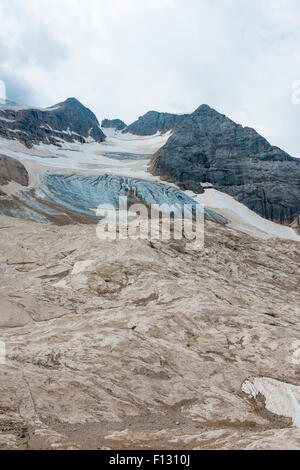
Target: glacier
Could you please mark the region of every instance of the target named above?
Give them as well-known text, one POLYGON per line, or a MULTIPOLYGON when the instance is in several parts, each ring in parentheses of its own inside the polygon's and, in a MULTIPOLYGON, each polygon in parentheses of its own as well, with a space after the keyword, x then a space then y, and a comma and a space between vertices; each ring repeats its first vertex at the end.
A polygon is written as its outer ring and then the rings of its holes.
POLYGON ((88 222, 96 222, 100 219, 95 212, 100 205, 109 204, 118 209, 120 196, 127 196, 130 203, 138 201, 147 205, 155 204, 181 207, 188 206, 195 211, 199 211, 212 220, 224 224, 229 223, 227 218, 211 210, 207 209, 183 192, 172 186, 157 182, 139 178, 107 174, 98 175, 60 174, 43 174, 41 178, 41 183, 39 187, 21 191, 20 193, 0 198, 0 214, 38 221, 59 222, 63 224, 83 221, 88 222))

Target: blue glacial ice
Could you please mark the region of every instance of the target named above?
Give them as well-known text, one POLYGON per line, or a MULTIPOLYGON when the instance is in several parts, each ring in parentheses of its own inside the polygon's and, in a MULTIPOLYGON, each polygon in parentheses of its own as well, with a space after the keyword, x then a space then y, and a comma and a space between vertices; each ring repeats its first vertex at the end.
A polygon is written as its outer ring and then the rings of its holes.
MULTIPOLYGON (((134 197, 136 201, 149 205, 154 204, 182 207, 186 205, 193 208, 193 210, 203 212, 203 207, 183 192, 169 185, 144 179, 106 174, 102 175, 83 175, 73 174, 69 175, 57 174, 45 174, 38 189, 24 190, 18 197, 10 196, 0 200, 0 214, 7 215, 39 221, 47 220, 53 222, 60 219, 65 218, 61 223, 73 223, 78 217, 92 219, 96 222, 98 218, 95 211, 100 205, 108 204, 118 209, 120 196, 127 196, 129 200, 134 197)), ((204 213, 208 218, 224 224, 228 222, 226 218, 213 211, 204 208, 204 213)))

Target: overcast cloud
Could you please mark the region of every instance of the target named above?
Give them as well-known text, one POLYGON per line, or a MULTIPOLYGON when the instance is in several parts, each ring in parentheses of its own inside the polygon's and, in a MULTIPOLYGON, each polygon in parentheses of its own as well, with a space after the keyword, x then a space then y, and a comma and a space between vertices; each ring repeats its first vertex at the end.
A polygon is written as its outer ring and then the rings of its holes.
POLYGON ((205 102, 243 125, 254 127, 269 140, 294 155, 300 157, 299 104, 292 104, 293 83, 300 79, 300 0, 37 0, 0 0, 0 77, 6 84, 8 98, 34 105, 49 106, 70 96, 75 96, 94 111, 99 119, 118 117, 129 123, 150 109, 172 112, 190 112, 205 102))

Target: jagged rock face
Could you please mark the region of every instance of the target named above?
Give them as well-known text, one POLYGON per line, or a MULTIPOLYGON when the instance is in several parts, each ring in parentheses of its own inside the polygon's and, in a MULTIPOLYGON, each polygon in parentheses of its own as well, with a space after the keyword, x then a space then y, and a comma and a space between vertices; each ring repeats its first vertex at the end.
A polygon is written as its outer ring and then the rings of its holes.
POLYGON ((31 108, 19 106, 4 107, 0 108, 0 136, 9 139, 17 139, 29 148, 36 144, 43 143, 48 144, 61 145, 61 141, 85 143, 86 139, 90 137, 96 141, 101 142, 105 140, 105 136, 99 127, 99 123, 95 115, 87 108, 74 98, 70 98, 63 102, 46 109, 31 108))
POLYGON ((202 105, 178 125, 166 144, 152 157, 151 170, 153 174, 160 175, 166 179, 175 182, 182 188, 201 192, 201 182, 212 183, 216 189, 231 195, 254 211, 266 218, 283 223, 291 223, 300 212, 300 159, 293 158, 280 149, 271 145, 253 129, 236 124, 225 116, 220 114, 206 105, 202 105))
MULTIPOLYGON (((26 169, 21 162, 13 158, 4 155, 0 155, 0 186, 5 185, 12 181, 13 181, 23 186, 28 186, 29 177, 26 169)), ((3 194, 4 192, 1 187, 0 194, 3 194)))
POLYGON ((122 130, 127 127, 126 126, 126 125, 122 120, 118 119, 114 119, 108 120, 110 119, 104 119, 103 121, 102 119, 101 127, 104 128, 112 128, 118 130, 122 130))
POLYGON ((138 135, 152 135, 158 132, 164 133, 176 127, 175 126, 184 120, 187 115, 179 115, 168 113, 162 113, 154 111, 150 111, 143 115, 139 119, 128 126, 123 131, 123 133, 130 133, 138 135))
POLYGON ((299 235, 300 233, 300 215, 298 215, 291 224, 291 226, 299 235))

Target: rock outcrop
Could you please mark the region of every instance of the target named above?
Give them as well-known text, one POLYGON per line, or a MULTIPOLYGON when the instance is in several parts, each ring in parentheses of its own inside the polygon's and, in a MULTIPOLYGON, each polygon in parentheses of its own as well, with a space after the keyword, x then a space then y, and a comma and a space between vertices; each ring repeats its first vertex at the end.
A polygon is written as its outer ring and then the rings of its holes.
POLYGON ((168 113, 162 113, 154 111, 149 111, 144 115, 139 117, 137 121, 134 122, 128 126, 123 130, 123 133, 130 133, 143 136, 152 135, 158 132, 164 133, 170 130, 175 128, 176 125, 182 122, 187 115, 180 115, 168 113))
POLYGON ((105 140, 105 136, 99 127, 99 123, 95 115, 75 98, 68 98, 66 101, 45 109, 22 106, 2 106, 0 109, 0 136, 9 139, 15 139, 21 142, 30 148, 35 144, 45 143, 61 146, 63 141, 85 143, 87 139, 91 138, 97 142, 101 142, 105 140))
MULTIPOLYGON (((15 159, 4 155, 0 155, 0 186, 3 186, 13 181, 23 186, 28 186, 29 178, 28 173, 26 169, 22 163, 15 159)), ((1 187, 0 191, 0 195, 5 193, 1 187)))
POLYGON ((298 407, 300 383, 299 368, 300 331, 299 320, 299 243, 279 240, 258 240, 206 219, 205 226, 205 245, 202 251, 187 252, 183 240, 150 243, 146 240, 101 241, 96 237, 95 227, 82 224, 60 227, 0 216, 0 269, 2 274, 0 308, 1 341, 6 345, 6 364, 0 363, 0 449, 61 449, 77 447, 83 449, 192 449, 299 448, 300 430, 292 426, 291 399, 286 393, 289 383, 298 407), (256 379, 273 378, 280 383, 274 394, 277 404, 287 404, 286 410, 273 409, 265 400, 268 394, 249 397, 244 385, 246 380, 256 379))
POLYGON ((122 120, 118 119, 104 119, 103 121, 102 119, 101 127, 104 128, 112 128, 116 130, 122 130, 126 128, 127 126, 122 120))
POLYGON ((291 223, 300 213, 300 159, 294 158, 277 147, 272 146, 268 141, 251 128, 238 125, 228 118, 206 105, 203 105, 177 125, 176 129, 165 145, 153 156, 150 167, 151 172, 177 184, 182 188, 202 192, 201 183, 211 183, 217 189, 231 195, 251 209, 266 218, 281 223, 291 223))

